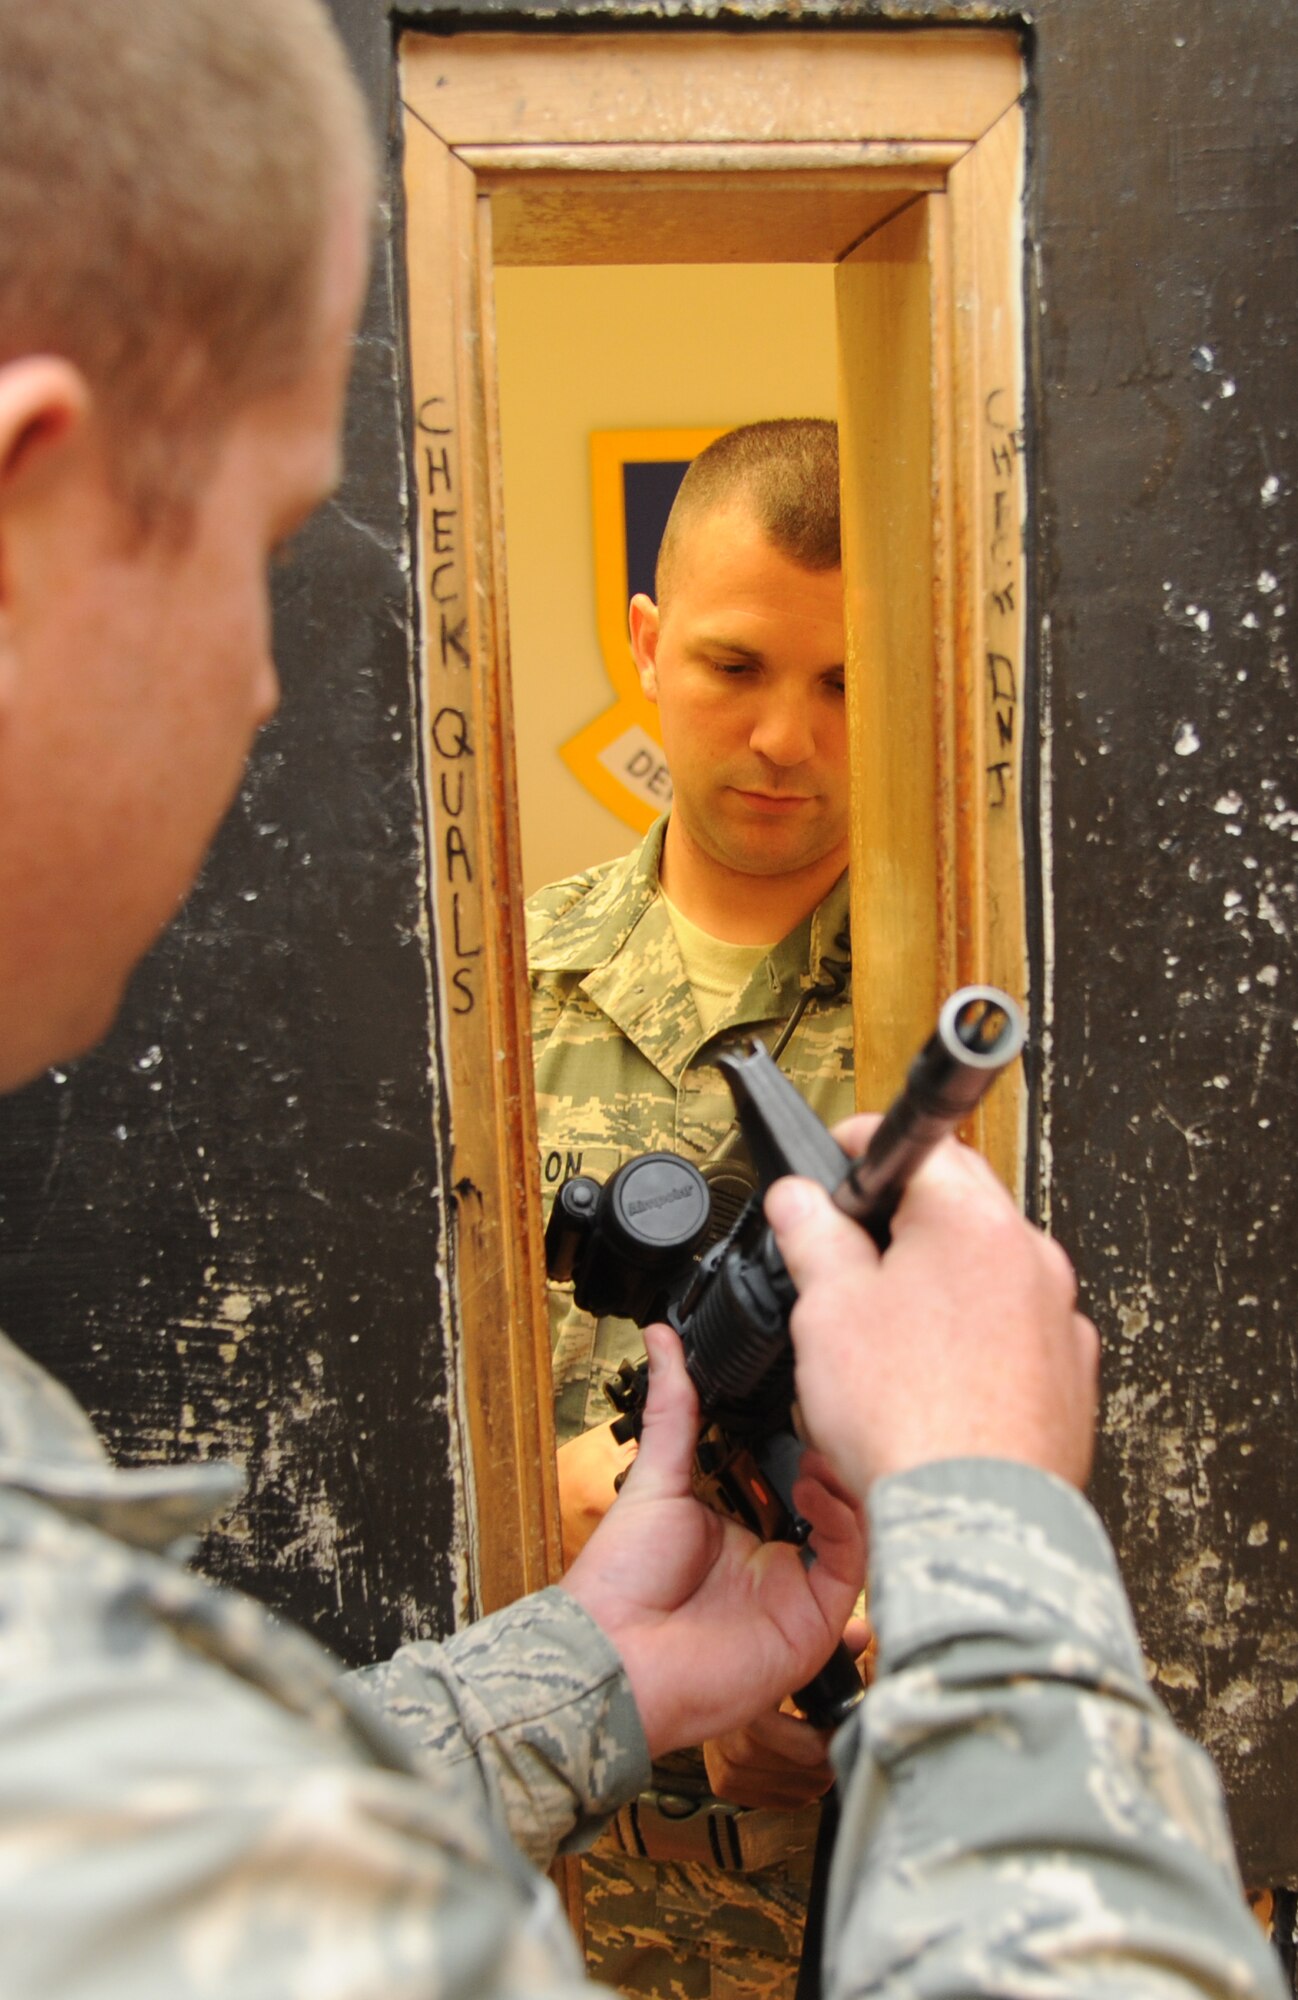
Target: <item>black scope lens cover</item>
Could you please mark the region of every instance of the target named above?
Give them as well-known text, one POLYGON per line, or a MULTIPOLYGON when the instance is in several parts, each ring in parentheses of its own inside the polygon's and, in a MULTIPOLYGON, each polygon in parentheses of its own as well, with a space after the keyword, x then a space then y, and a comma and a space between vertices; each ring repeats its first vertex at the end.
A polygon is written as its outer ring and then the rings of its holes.
POLYGON ((674 1251, 692 1246, 708 1220, 710 1200, 706 1184, 695 1166, 671 1153, 649 1153, 625 1163, 607 1184, 602 1227, 625 1253, 674 1251))

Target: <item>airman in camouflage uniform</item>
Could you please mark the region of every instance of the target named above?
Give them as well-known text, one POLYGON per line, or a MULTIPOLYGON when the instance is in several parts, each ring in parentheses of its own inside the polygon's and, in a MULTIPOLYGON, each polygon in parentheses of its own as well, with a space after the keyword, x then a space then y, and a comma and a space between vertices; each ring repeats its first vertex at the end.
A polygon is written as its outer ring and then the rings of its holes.
MULTIPOLYGON (((724 1045, 758 1033, 770 1047, 802 1007, 780 1065, 829 1124, 855 1108, 847 881, 848 805, 836 427, 822 419, 750 424, 717 440, 690 465, 672 508, 656 567, 656 604, 638 593, 630 604, 630 645, 645 696, 656 704, 673 787, 673 806, 630 856, 547 887, 529 900, 527 915, 542 1195, 547 1214, 559 1185, 578 1171, 603 1181, 626 1158, 663 1147, 702 1164, 735 1128, 733 1101, 713 1058, 724 1045)), ((713 1798, 699 1760, 655 1773, 655 1789, 618 1822, 585 1867, 590 1963, 627 1992, 716 2000, 738 1990, 792 2000, 819 1808, 802 1771, 798 1807, 779 1806, 767 1766, 744 1811, 713 1798)), ((612 1490, 613 1472, 599 1456, 573 1454, 576 1439, 611 1419, 604 1386, 644 1345, 630 1322, 581 1312, 567 1286, 550 1285, 555 1412, 566 1550, 570 1553, 612 1490)))

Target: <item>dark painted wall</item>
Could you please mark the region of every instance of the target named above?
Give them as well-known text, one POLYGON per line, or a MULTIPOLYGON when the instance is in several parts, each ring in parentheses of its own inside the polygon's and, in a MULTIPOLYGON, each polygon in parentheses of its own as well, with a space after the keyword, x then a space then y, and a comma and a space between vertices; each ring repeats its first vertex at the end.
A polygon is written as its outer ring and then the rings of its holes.
POLYGON ((1143 1639, 1168 1703, 1214 1750, 1225 1775, 1250 1880, 1298 1877, 1298 1370, 1293 1111, 1298 1094, 1295 707, 1289 653, 1296 606, 1293 426, 1298 407, 1293 328, 1298 289, 1293 197, 1298 15, 1282 0, 1243 7, 1066 2, 1040 14, 1034 231, 1039 248, 1039 608, 1050 624, 1045 721, 1053 731, 1056 1065, 1053 1104, 1055 1227, 1074 1253, 1105 1344, 1106 1417, 1096 1487, 1132 1589, 1143 1639))
MULTIPOLYGON (((1251 1881, 1298 1880, 1298 1496, 1290 1110, 1298 1093, 1294 855, 1298 800, 1287 640, 1294 607, 1294 104, 1298 99, 1298 15, 1287 0, 1043 0, 1031 18, 1034 536, 1040 707, 1051 823, 1055 1009, 1041 1130, 1052 1214, 1106 1338, 1106 1420, 1096 1484, 1167 1699, 1220 1757, 1251 1881)), ((420 1610, 449 1622, 452 1500, 434 1256, 439 1218, 436 1096, 426 1071, 428 1002, 394 360, 397 327, 380 271, 354 391, 352 468, 342 502, 308 534, 282 587, 286 704, 187 917, 138 978, 126 1019, 106 1051, 6 1108, 0 1166, 0 1321, 74 1380, 124 1452, 149 1455, 202 1435, 251 1447, 255 1485, 242 1539, 217 1542, 216 1565, 282 1598, 355 1655, 385 1643, 420 1610)), ((656 5, 526 7, 409 10, 429 26, 658 23, 656 5)), ((391 87, 391 29, 382 0, 334 0, 382 119, 391 87)), ((861 3, 790 8, 798 23, 1013 21, 995 6, 861 3)), ((742 32, 779 9, 715 12, 742 32)))

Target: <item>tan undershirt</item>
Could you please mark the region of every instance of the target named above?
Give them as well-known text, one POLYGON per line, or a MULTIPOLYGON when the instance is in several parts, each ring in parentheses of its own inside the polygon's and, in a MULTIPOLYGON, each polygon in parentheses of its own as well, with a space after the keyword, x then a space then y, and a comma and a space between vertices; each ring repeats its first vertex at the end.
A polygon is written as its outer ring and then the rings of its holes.
POLYGON ((707 1033, 735 1000, 756 967, 779 940, 755 945, 735 944, 712 937, 685 917, 659 888, 669 915, 703 1028, 707 1033))

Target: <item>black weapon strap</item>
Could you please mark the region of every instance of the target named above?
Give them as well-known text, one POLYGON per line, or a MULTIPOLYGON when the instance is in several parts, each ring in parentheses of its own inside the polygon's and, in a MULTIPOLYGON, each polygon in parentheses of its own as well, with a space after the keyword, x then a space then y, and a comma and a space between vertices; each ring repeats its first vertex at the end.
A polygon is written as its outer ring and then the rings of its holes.
MULTIPOLYGON (((728 1233, 758 1184, 744 1148, 741 1127, 736 1120, 699 1166, 711 1194, 712 1218, 705 1241, 710 1245, 728 1233)), ((833 950, 822 955, 816 980, 805 987, 768 1053, 778 1061, 812 1002, 836 1000, 845 990, 851 971, 850 922, 847 918, 833 940, 833 950)))
POLYGON ((820 2000, 823 1962, 826 1911, 830 1872, 839 1819, 838 1793, 835 1785, 823 1798, 810 1880, 800 1962, 793 2000, 820 2000))
POLYGON ((846 918, 833 942, 833 956, 828 952, 822 955, 816 980, 803 991, 769 1053, 778 1061, 811 1002, 837 999, 845 989, 851 970, 850 922, 846 918))

